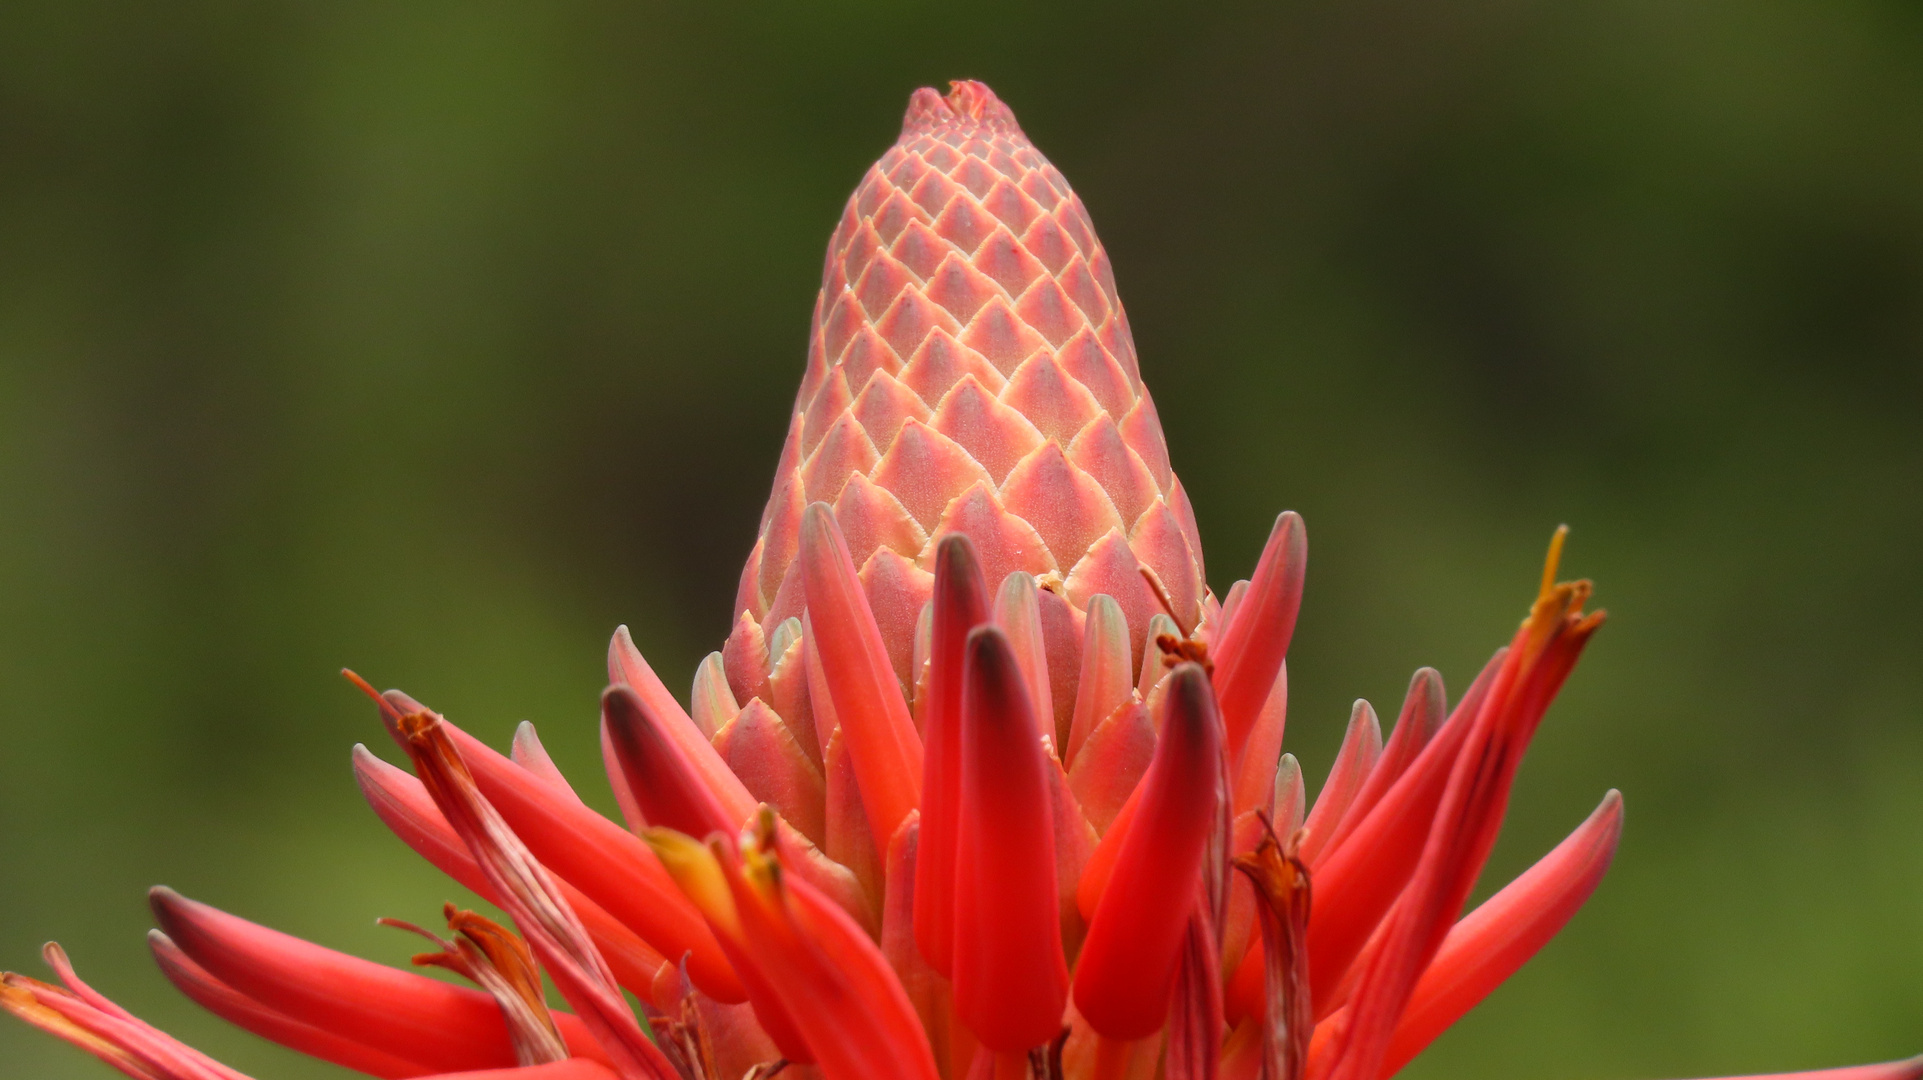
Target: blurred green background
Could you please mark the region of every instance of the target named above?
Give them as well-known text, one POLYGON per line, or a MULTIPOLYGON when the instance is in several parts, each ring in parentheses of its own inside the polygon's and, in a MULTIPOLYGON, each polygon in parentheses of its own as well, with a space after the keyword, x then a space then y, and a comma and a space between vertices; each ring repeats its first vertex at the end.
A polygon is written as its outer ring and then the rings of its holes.
MULTIPOLYGON (((796 384, 824 241, 861 170, 892 141, 909 90, 964 75, 988 79, 1079 189, 1111 252, 1219 591, 1249 569, 1275 511, 1302 510, 1313 540, 1309 591, 1293 657, 1292 745, 1319 783, 1354 695, 1392 714, 1410 670, 1434 663, 1458 691, 1525 610, 1551 528, 1573 523, 1568 570, 1593 577, 1612 618, 1553 712, 1525 769, 1491 878, 1506 881, 1618 785, 1629 810, 1616 868, 1570 931, 1409 1071, 1416 1078, 1659 1078, 1881 1061, 1923 1048, 1923 16, 1914 4, 1863 0, 1371 0, 1221 5, 430 3, 10 2, 0 9, 0 965, 38 972, 37 945, 58 937, 101 988, 163 1027, 262 1078, 338 1075, 215 1022, 172 993, 146 960, 144 888, 159 881, 257 920, 394 963, 413 949, 375 916, 429 920, 456 890, 386 835, 354 791, 347 748, 381 738, 372 710, 334 674, 344 664, 415 694, 497 742, 532 717, 563 764, 603 801, 592 728, 606 636, 623 621, 675 687, 722 637, 796 384)), ((102 1078, 106 1069, 13 1023, 0 1023, 0 1074, 102 1078)))

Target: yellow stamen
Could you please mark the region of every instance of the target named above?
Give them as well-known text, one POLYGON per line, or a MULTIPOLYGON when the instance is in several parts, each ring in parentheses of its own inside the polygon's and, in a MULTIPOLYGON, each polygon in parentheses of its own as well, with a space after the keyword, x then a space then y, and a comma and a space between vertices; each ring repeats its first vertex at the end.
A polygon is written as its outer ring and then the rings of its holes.
POLYGON ((1522 655, 1517 659, 1527 670, 1555 635, 1572 626, 1592 628, 1601 618, 1600 612, 1584 618, 1581 609, 1593 592, 1593 585, 1587 578, 1564 583, 1556 581, 1569 528, 1561 524, 1552 536, 1546 557, 1539 593, 1523 623, 1522 655))
POLYGON ((1552 592, 1556 583, 1556 578, 1569 529, 1568 524, 1561 524, 1554 532, 1546 555, 1539 597, 1546 597, 1552 592))
POLYGON ((642 836, 683 892, 725 937, 738 938, 741 932, 735 904, 715 852, 698 840, 671 829, 657 827, 644 830, 642 836))

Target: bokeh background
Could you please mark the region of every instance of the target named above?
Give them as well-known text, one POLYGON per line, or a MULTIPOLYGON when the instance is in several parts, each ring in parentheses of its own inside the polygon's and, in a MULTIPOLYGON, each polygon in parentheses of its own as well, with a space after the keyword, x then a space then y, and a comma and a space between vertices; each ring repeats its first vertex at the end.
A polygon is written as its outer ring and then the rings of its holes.
MULTIPOLYGON (((1353 696, 1393 711, 1412 668, 1434 663, 1458 690, 1525 609, 1551 528, 1575 526, 1567 569, 1593 577, 1612 616, 1532 750, 1490 880, 1506 880, 1620 786, 1628 825, 1613 873, 1567 933, 1408 1072, 1413 1077, 1632 1079, 1851 1064, 1923 1051, 1923 18, 1914 4, 1868 0, 1357 0, 1224 5, 441 3, 12 0, 0 17, 0 965, 38 971, 38 943, 58 937, 99 986, 151 1020, 260 1077, 339 1076, 222 1025, 173 994, 146 960, 144 888, 159 881, 266 923, 395 963, 413 949, 375 916, 428 920, 457 890, 387 837, 354 791, 347 748, 381 736, 371 709, 334 674, 344 664, 412 692, 498 742, 524 717, 604 802, 592 732, 606 636, 623 621, 674 686, 719 642, 785 425, 826 236, 863 168, 891 142, 909 90, 962 75, 988 79, 1077 186, 1107 242, 1220 591, 1250 568, 1274 512, 1302 510, 1312 535, 1309 591, 1293 657, 1291 744, 1319 783, 1353 696)), ((12 1023, 0 1024, 0 1074, 104 1078, 107 1070, 12 1023)))

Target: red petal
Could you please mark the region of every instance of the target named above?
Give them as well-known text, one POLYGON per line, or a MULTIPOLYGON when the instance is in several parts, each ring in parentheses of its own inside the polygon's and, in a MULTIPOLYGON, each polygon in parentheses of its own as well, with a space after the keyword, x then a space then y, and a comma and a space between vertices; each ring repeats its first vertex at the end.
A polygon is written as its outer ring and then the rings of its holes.
POLYGON ((1588 585, 1551 586, 1562 532, 1552 546, 1543 589, 1499 670, 1453 769, 1416 869, 1359 978, 1349 1007, 1351 1020, 1337 1036, 1329 1076, 1337 1080, 1374 1080, 1416 981, 1435 955, 1495 843, 1517 766, 1546 708, 1600 621, 1600 615, 1582 616, 1580 610, 1588 585))
MULTIPOLYGON (((715 651, 709 654, 698 667, 690 694, 689 714, 699 731, 711 741, 716 733, 735 717, 740 707, 728 682, 723 654, 715 651)), ((531 726, 524 722, 523 726, 531 731, 531 726)), ((519 748, 519 735, 515 746, 519 748)))
POLYGON ((1326 1015, 1332 995, 1361 949, 1402 891, 1414 869, 1453 766, 1506 652, 1496 654, 1413 764, 1336 851, 1329 853, 1324 862, 1312 868, 1317 903, 1312 906, 1309 938, 1310 972, 1318 1016, 1326 1015))
POLYGON ((1138 806, 1096 910, 1075 972, 1074 995, 1077 1008, 1095 1030, 1112 1039, 1142 1038, 1160 1028, 1167 1013, 1190 905, 1194 902, 1208 835, 1218 816, 1216 781, 1222 747, 1214 701, 1201 666, 1190 663, 1177 666, 1169 677, 1165 718, 1153 761, 1141 786, 1138 806))
MULTIPOLYGON (((523 720, 516 728, 510 747, 510 758, 529 773, 547 782, 559 792, 579 801, 579 797, 547 753, 532 722, 523 720)), ((714 654, 717 663, 720 654, 714 654)))
POLYGON ((1164 1080, 1217 1080, 1224 1019, 1224 1009, 1215 938, 1204 915, 1198 910, 1190 916, 1184 940, 1175 998, 1168 1025, 1169 1042, 1164 1080))
POLYGON ((1301 602, 1306 558, 1306 535, 1300 516, 1289 510, 1278 517, 1249 588, 1213 650, 1215 665, 1214 683, 1226 730, 1231 763, 1240 760, 1241 751, 1287 652, 1301 602))
POLYGON ((765 863, 728 874, 746 940, 753 941, 757 966, 805 1038, 824 1075, 839 1080, 936 1080, 937 1073, 925 1033, 898 979, 871 938, 841 910, 804 883, 765 863))
POLYGON ((1907 1059, 1878 1064, 1809 1071, 1722 1078, 1719 1080, 1916 1080, 1923 1075, 1923 1055, 1907 1059))
POLYGON ((1298 858, 1305 864, 1313 864, 1327 839, 1341 823, 1359 791, 1366 782, 1382 751, 1382 737, 1375 711, 1366 701, 1357 699, 1340 750, 1306 823, 1308 834, 1303 840, 1298 858))
MULTIPOLYGON (((1105 837, 1115 830, 1121 811, 1148 768, 1155 752, 1156 736, 1148 712, 1139 701, 1126 700, 1100 725, 1082 746, 1070 771, 1071 787, 1094 828, 1105 837)), ((1084 906, 1092 913, 1093 903, 1084 906)), ((1120 836, 1112 843, 1120 844, 1120 836)))
POLYGON ((219 981, 272 1010, 391 1056, 417 1060, 439 1071, 509 1067, 517 1060, 498 1006, 489 994, 346 955, 255 924, 189 899, 163 887, 149 893, 160 929, 187 955, 219 981))
POLYGON ((858 575, 871 612, 886 644, 892 671, 905 694, 911 692, 914 680, 911 669, 915 625, 932 589, 932 576, 895 550, 881 547, 867 558, 858 575))
POLYGON ((134 1080, 245 1080, 249 1078, 143 1022, 88 987, 72 971, 58 945, 50 943, 42 950, 49 962, 58 968, 66 989, 10 972, 0 974, 0 1010, 76 1047, 134 1080))
POLYGON ((1058 736, 1055 730, 1047 652, 1042 630, 1039 590, 1032 575, 1018 572, 1007 575, 998 591, 994 607, 994 621, 1006 635, 1022 672, 1030 705, 1034 709, 1038 735, 1055 744, 1067 733, 1058 736))
POLYGON ((758 700, 750 700, 730 726, 724 758, 756 799, 774 806, 784 818, 817 845, 826 843, 824 779, 819 769, 806 754, 799 741, 773 710, 758 700))
POLYGON ((267 1007, 219 981, 183 953, 165 934, 157 930, 149 932, 149 945, 162 972, 177 989, 209 1011, 250 1032, 297 1051, 357 1071, 390 1080, 422 1076, 436 1070, 301 1022, 267 1007))
POLYGON ((1078 695, 1085 636, 1085 616, 1062 595, 1060 585, 1050 584, 1039 589, 1038 603, 1053 704, 1053 717, 1043 721, 1045 725, 1052 723, 1054 730, 1059 733, 1055 746, 1058 759, 1069 737, 1075 702, 1078 695))
POLYGON ((1086 608, 1094 595, 1105 594, 1113 598, 1121 608, 1130 630, 1131 672, 1134 657, 1140 656, 1147 641, 1147 627, 1151 617, 1159 611, 1159 605, 1140 574, 1140 566, 1121 531, 1113 531, 1096 542, 1070 572, 1064 587, 1070 600, 1086 608))
POLYGON ((878 836, 891 836, 905 816, 919 804, 922 774, 922 747, 885 646, 829 507, 815 503, 805 512, 799 563, 805 583, 814 646, 820 656, 827 692, 847 741, 871 827, 878 836))
POLYGON ((554 879, 536 859, 495 808, 482 795, 451 736, 451 730, 437 714, 418 705, 399 716, 396 730, 416 767, 421 782, 476 861, 538 962, 616 1069, 632 1080, 674 1080, 674 1067, 642 1030, 622 997, 608 965, 554 879))
POLYGON ((926 545, 927 533, 896 497, 859 473, 849 478, 834 506, 835 516, 850 550, 851 558, 865 564, 874 552, 884 548, 910 558, 917 556, 926 545))
POLYGON ((571 1059, 534 1066, 438 1074, 429 1080, 618 1080, 617 1074, 602 1064, 580 1058, 571 1059))
POLYGON ((1064 759, 1072 770, 1082 747, 1095 729, 1128 699, 1133 689, 1133 663, 1127 625, 1119 606, 1112 597, 1099 593, 1088 600, 1080 677, 1064 759))
POLYGON ((961 533, 969 536, 976 546, 978 558, 986 580, 1000 582, 1009 574, 1020 571, 1042 576, 1059 568, 1040 536, 1027 521, 1008 512, 986 484, 976 484, 952 502, 932 534, 961 533))
MULTIPOLYGON (((1233 811, 1238 814, 1266 806, 1273 798, 1286 726, 1288 687, 1287 662, 1278 669, 1269 694, 1257 716, 1237 767, 1232 799, 1233 811)), ((1280 822, 1275 822, 1279 835, 1285 836, 1294 829, 1283 830, 1280 822)))
POLYGON ((886 896, 879 944, 912 1003, 938 1062, 945 1063, 944 1075, 961 1075, 975 1053, 975 1039, 955 1021, 950 983, 927 962, 916 940, 917 879, 919 875, 920 831, 918 818, 911 816, 893 840, 885 857, 886 896))
POLYGON ((1322 857, 1326 858, 1357 827, 1394 783, 1413 763, 1447 716, 1446 697, 1441 676, 1435 669, 1424 667, 1413 676, 1394 730, 1379 760, 1334 832, 1322 847, 1322 857))
POLYGON ((1598 886, 1614 855, 1622 824, 1621 795, 1613 790, 1583 824, 1540 861, 1456 924, 1415 986, 1397 1026, 1379 1076, 1386 1080, 1526 962, 1568 922, 1598 886))
POLYGON ((716 832, 732 836, 752 811, 752 803, 734 814, 704 785, 673 742, 661 731, 663 726, 627 685, 614 685, 603 691, 601 706, 603 721, 631 792, 646 822, 700 837, 716 832))
POLYGON ((963 1020, 988 1048, 1005 1052, 1023 1051, 1046 1043, 1060 1031, 1069 979, 1062 946, 1051 806, 1040 732, 1031 698, 1032 687, 1007 635, 997 626, 978 627, 967 639, 962 710, 960 828, 956 859, 954 982, 956 1006, 963 1020))
POLYGON ((731 690, 737 702, 744 702, 753 698, 770 699, 772 695, 768 685, 768 677, 773 665, 762 626, 745 610, 739 613, 723 650, 723 655, 731 690))
MULTIPOLYGON (((682 757, 725 809, 746 816, 754 801, 712 747, 709 740, 646 663, 625 627, 618 628, 610 647, 610 683, 626 684, 654 717, 662 734, 677 747, 682 757)), ((468 737, 457 733, 454 737, 472 766, 474 754, 470 749, 468 737)), ((484 775, 476 773, 488 798, 497 799, 484 775)), ((640 853, 644 848, 628 844, 628 849, 640 853)), ((652 863, 652 857, 643 857, 642 861, 652 863)))
POLYGON ((916 876, 915 934, 923 956, 943 975, 953 971, 954 912, 956 839, 960 828, 961 707, 964 648, 969 632, 990 618, 986 588, 968 536, 953 532, 940 540, 936 549, 928 681, 928 705, 924 721, 925 748, 923 797, 916 876))
POLYGON ((845 732, 836 726, 825 750, 825 784, 827 793, 825 811, 828 856, 853 872, 864 890, 878 894, 883 886, 881 856, 868 816, 863 807, 859 781, 853 765, 845 732))

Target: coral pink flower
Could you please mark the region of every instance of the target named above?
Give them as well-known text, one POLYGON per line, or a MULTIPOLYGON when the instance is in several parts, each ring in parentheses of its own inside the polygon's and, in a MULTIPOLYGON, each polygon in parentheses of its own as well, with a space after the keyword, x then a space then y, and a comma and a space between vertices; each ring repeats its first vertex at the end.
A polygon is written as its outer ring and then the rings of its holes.
MULTIPOLYGON (((467 975, 474 990, 342 955, 157 888, 151 945, 165 976, 210 1011, 273 1041, 376 1077, 460 1076, 526 1080, 936 1079, 1384 1080, 1503 981, 1566 924, 1599 883, 1617 844, 1623 812, 1616 792, 1534 867, 1463 916, 1500 827, 1517 767, 1544 714, 1603 617, 1584 611, 1589 583, 1558 583, 1559 530, 1527 618, 1452 707, 1434 670, 1416 673, 1388 741, 1361 703, 1313 809, 1284 742, 1287 652, 1302 591, 1307 538, 1297 515, 1281 515, 1253 574, 1218 599, 1207 587, 1195 523, 1141 376, 1109 261, 1078 198, 986 86, 914 94, 899 142, 864 176, 831 240, 803 384, 725 648, 700 665, 686 710, 619 630, 602 699, 604 756, 625 824, 589 810, 525 724, 504 756, 400 692, 367 690, 413 774, 356 748, 355 771, 370 806, 404 843, 508 915, 519 933, 448 905, 449 939, 415 960, 467 975), (570 1008, 548 1009, 544 974, 570 1008)), ((63 988, 8 973, 0 1005, 139 1080, 246 1080, 127 1014, 87 987, 49 945, 63 988)), ((1844 1080, 1917 1080, 1922 1059, 1791 1076, 1844 1080)))

